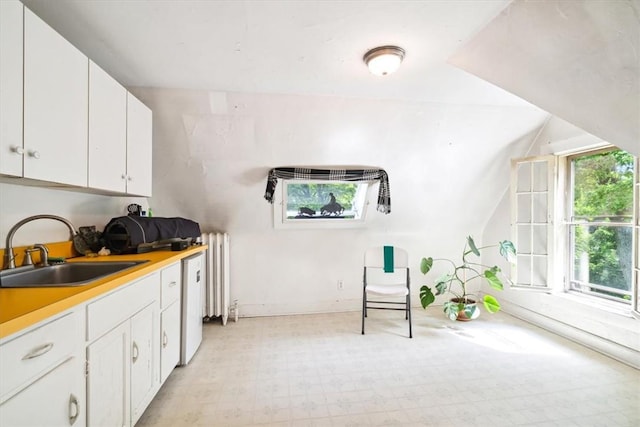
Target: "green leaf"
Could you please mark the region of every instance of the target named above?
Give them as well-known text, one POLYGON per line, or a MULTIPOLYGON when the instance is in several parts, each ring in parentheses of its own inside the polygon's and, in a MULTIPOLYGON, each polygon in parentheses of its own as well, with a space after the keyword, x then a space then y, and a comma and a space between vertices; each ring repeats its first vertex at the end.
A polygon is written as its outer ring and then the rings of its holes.
POLYGON ((484 276, 487 281, 492 288, 499 290, 503 290, 504 286, 501 280, 497 275, 498 272, 501 271, 496 265, 490 269, 484 271, 484 276))
POLYGON ((505 240, 499 243, 499 249, 501 256, 511 263, 516 263, 516 249, 514 245, 511 241, 505 240))
POLYGON ((466 316, 468 319, 472 319, 475 313, 478 309, 477 305, 473 304, 475 305, 468 305, 464 306, 464 312, 466 316))
POLYGON ((451 301, 448 301, 444 303, 443 312, 444 310, 444 312, 450 320, 455 321, 457 318, 458 314, 460 310, 458 303, 455 303, 451 301))
POLYGON ((486 310, 490 313, 495 313, 500 310, 501 306, 495 297, 494 297, 490 295, 485 295, 483 298, 483 303, 486 310))
POLYGON ((477 256, 480 256, 480 253, 474 242, 473 238, 470 236, 467 237, 467 242, 471 251, 477 256))
POLYGON ((430 288, 426 286, 422 286, 420 289, 420 300, 423 308, 425 308, 431 304, 435 301, 435 297, 432 292, 430 288))
POLYGON ((435 283, 436 293, 436 295, 440 295, 446 292, 448 288, 448 286, 452 278, 453 277, 449 274, 444 274, 444 275, 437 279, 435 283))
POLYGON ((433 265, 433 259, 434 258, 431 257, 427 258, 422 258, 420 266, 420 270, 423 274, 427 274, 431 269, 433 265))

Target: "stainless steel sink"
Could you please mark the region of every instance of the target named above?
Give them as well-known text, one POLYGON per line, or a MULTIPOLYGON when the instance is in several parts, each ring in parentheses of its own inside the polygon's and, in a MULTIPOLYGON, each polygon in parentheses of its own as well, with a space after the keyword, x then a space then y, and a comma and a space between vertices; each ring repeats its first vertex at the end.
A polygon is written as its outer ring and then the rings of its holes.
POLYGON ((122 271, 148 261, 145 260, 141 261, 90 262, 83 262, 67 263, 37 268, 19 268, 0 271, 0 287, 10 288, 23 287, 57 287, 80 286, 86 285, 94 281, 122 271))

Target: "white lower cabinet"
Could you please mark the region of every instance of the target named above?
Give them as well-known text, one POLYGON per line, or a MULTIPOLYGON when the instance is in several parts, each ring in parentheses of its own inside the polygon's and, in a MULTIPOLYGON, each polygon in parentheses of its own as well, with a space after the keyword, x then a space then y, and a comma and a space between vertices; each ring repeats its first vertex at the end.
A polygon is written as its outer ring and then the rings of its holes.
POLYGON ((15 335, 0 340, 0 426, 56 426, 126 427, 135 425, 175 366, 179 363, 181 336, 181 315, 180 294, 181 263, 178 262, 51 318, 15 335))
POLYGON ((132 416, 131 425, 135 424, 155 395, 159 387, 160 350, 157 339, 158 323, 158 306, 156 302, 135 315, 131 320, 131 394, 132 416))
POLYGON ((87 347, 88 376, 87 383, 88 409, 88 425, 93 426, 125 426, 134 425, 153 398, 159 386, 158 375, 158 352, 154 347, 158 313, 155 303, 146 307, 131 318, 87 347))
POLYGON ((0 426, 85 426, 85 381, 81 309, 66 313, 51 320, 43 322, 25 331, 16 337, 9 338, 0 344, 0 426))
POLYGON ((164 268, 161 272, 161 355, 160 384, 164 383, 172 371, 180 363, 181 327, 181 300, 182 278, 182 267, 180 261, 164 268))
POLYGON ((178 364, 180 359, 181 322, 181 317, 180 302, 176 301, 161 313, 161 358, 160 383, 164 384, 169 375, 178 364))
POLYGON ((133 426, 140 417, 159 389, 160 363, 160 320, 159 316, 160 280, 157 272, 120 289, 87 305, 87 335, 90 342, 87 348, 87 422, 89 426, 133 426))
POLYGON ((87 424, 91 426, 130 426, 130 397, 128 384, 130 383, 130 322, 125 322, 102 337, 87 347, 87 424))
POLYGON ((82 373, 84 361, 77 357, 70 358, 0 406, 0 426, 21 427, 46 426, 50 427, 61 426, 85 426, 85 412, 83 396, 84 380, 82 373))

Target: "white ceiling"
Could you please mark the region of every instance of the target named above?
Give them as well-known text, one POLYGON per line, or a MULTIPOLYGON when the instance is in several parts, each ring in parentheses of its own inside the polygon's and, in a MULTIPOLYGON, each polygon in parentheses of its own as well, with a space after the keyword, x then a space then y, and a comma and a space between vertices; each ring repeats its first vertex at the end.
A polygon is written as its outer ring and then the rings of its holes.
POLYGON ((180 88, 238 92, 329 95, 461 104, 531 106, 524 101, 489 83, 446 64, 446 60, 506 7, 509 0, 455 1, 316 1, 110 0, 23 0, 25 4, 92 59, 126 86, 180 88), (401 68, 395 75, 380 78, 369 74, 361 58, 368 49, 385 44, 397 44, 408 52, 401 68))

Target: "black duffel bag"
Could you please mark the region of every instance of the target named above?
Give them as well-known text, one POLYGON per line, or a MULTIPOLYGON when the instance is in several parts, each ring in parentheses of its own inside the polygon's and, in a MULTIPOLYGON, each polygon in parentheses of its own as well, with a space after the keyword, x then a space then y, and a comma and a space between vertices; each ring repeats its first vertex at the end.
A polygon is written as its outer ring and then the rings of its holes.
POLYGON ((177 217, 173 218, 128 216, 121 216, 123 217, 112 218, 105 228, 102 236, 106 246, 111 252, 116 254, 131 253, 137 252, 140 245, 172 240, 173 239, 195 239, 200 237, 201 233, 199 224, 191 220, 177 217))

